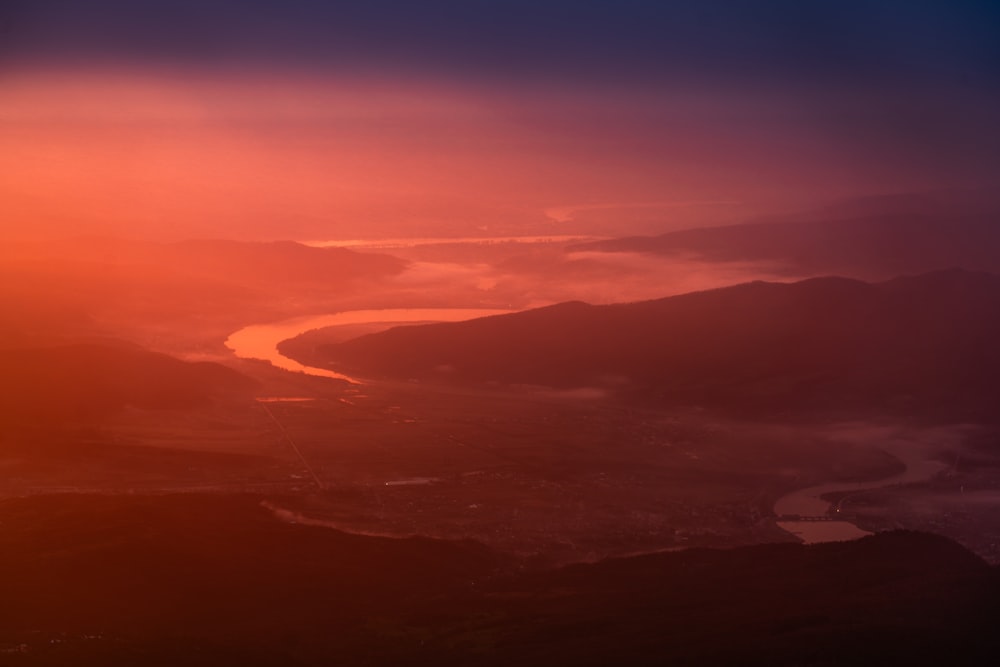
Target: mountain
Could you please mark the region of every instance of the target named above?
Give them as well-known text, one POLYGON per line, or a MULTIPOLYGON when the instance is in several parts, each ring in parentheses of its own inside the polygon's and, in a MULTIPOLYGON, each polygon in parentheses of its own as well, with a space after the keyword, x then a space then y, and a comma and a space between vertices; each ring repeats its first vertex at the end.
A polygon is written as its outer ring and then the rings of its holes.
POLYGON ((20 424, 45 424, 54 425, 99 419, 127 405, 153 409, 182 409, 202 405, 216 397, 234 394, 245 395, 257 386, 253 380, 220 364, 208 362, 188 362, 126 344, 82 343, 58 346, 0 350, 0 414, 8 427, 20 424))
POLYGON ((161 243, 105 238, 82 238, 55 242, 10 244, 0 249, 0 347, 29 344, 32 340, 45 344, 72 342, 83 336, 102 335, 129 339, 166 352, 203 350, 248 322, 276 320, 333 308, 339 299, 350 299, 405 269, 405 261, 386 255, 362 253, 340 248, 315 248, 292 242, 255 243, 207 240, 161 243))
POLYGON ((883 216, 918 215, 939 217, 994 217, 1000 213, 1000 188, 980 187, 931 190, 872 195, 839 199, 809 210, 760 217, 756 222, 783 221, 787 222, 858 219, 866 217, 874 218, 883 216))
POLYGON ((203 277, 210 277, 240 284, 279 283, 311 283, 350 280, 397 273, 404 268, 405 262, 389 255, 356 252, 345 248, 308 246, 291 241, 257 242, 203 239, 164 243, 103 237, 84 237, 53 242, 15 244, 5 249, 1 257, 6 261, 66 262, 71 261, 94 265, 145 268, 158 267, 203 277))
POLYGON ((631 252, 723 262, 761 262, 771 270, 800 276, 834 274, 870 279, 884 279, 901 274, 925 272, 953 267, 1000 272, 1000 196, 992 192, 938 193, 869 198, 842 202, 816 211, 741 224, 676 231, 657 236, 624 238, 574 245, 572 251, 631 252))
POLYGON ((329 528, 277 520, 268 503, 255 496, 182 494, 171 496, 58 495, 0 499, 0 548, 5 558, 0 574, 0 661, 14 665, 422 665, 625 665, 984 664, 1000 647, 994 630, 999 598, 997 571, 951 541, 927 534, 902 532, 880 534, 854 542, 815 545, 773 544, 727 550, 696 549, 536 570, 473 542, 452 542, 422 538, 394 539, 347 534, 329 528))
POLYGON ((599 387, 633 398, 660 403, 706 405, 746 410, 803 409, 927 410, 991 416, 1000 389, 1000 276, 952 269, 873 284, 845 278, 817 278, 789 284, 758 282, 644 302, 597 306, 576 302, 465 322, 401 327, 334 345, 320 346, 303 361, 360 377, 541 385, 560 388, 599 387))

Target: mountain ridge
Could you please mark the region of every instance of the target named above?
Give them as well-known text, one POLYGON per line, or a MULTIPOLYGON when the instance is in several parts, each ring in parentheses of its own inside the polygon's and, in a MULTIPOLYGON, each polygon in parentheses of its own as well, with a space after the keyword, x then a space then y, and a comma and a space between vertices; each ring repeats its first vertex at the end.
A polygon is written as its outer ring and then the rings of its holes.
POLYGON ((12 498, 0 501, 0 543, 7 565, 0 574, 6 604, 0 609, 0 651, 11 647, 10 664, 290 665, 371 664, 598 665, 602 664, 775 665, 828 664, 934 664, 946 659, 982 660, 996 651, 997 571, 952 541, 924 533, 894 531, 851 542, 812 545, 768 544, 732 549, 699 549, 619 558, 554 568, 530 568, 474 542, 453 542, 423 538, 392 539, 353 535, 331 529, 277 521, 257 496, 179 495, 158 496, 76 496, 12 498), (39 596, 38 590, 57 590, 59 595, 39 596))
POLYGON ((839 277, 814 278, 794 283, 754 282, 649 301, 594 306, 575 302, 466 322, 400 327, 333 345, 319 345, 304 361, 361 377, 540 385, 562 388, 605 385, 662 402, 770 409, 782 406, 906 408, 942 400, 954 410, 967 398, 974 412, 984 412, 1000 390, 993 378, 1000 373, 1000 354, 991 342, 1000 338, 1000 277, 982 272, 950 270, 874 283, 839 277))
POLYGON ((577 244, 570 247, 569 252, 630 252, 666 257, 694 256, 706 261, 729 262, 764 262, 769 268, 795 275, 843 274, 881 281, 900 274, 929 272, 956 266, 972 270, 1000 271, 1000 228, 996 223, 1000 211, 988 213, 965 214, 917 213, 890 213, 830 218, 757 221, 731 225, 685 229, 654 236, 634 236, 577 244))

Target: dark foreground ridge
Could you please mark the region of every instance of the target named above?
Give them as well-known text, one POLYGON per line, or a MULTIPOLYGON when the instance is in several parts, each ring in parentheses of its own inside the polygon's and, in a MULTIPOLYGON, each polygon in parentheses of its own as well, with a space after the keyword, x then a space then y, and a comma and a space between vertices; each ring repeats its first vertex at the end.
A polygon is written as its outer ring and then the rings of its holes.
POLYGON ((544 665, 733 664, 978 664, 1000 647, 993 631, 1000 607, 997 572, 944 537, 908 532, 885 533, 855 542, 807 546, 779 544, 728 550, 695 550, 632 557, 541 571, 530 570, 475 543, 357 536, 322 527, 280 522, 257 496, 50 496, 0 501, 0 596, 0 665, 288 665, 437 664, 544 665))

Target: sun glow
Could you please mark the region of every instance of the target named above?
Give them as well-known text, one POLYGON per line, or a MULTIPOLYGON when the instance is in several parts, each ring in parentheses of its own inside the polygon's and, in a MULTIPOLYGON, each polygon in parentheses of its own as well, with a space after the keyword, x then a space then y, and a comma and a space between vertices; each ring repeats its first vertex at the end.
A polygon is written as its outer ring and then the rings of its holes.
POLYGON ((642 95, 609 99, 584 91, 544 92, 420 81, 248 73, 146 72, 92 70, 9 75, 0 89, 0 119, 10 131, 0 134, 0 190, 5 214, 20 221, 16 234, 43 238, 80 232, 168 239, 211 236, 256 239, 310 239, 428 236, 467 238, 483 230, 482 236, 597 235, 733 220, 753 210, 752 202, 730 196, 750 193, 747 163, 771 170, 773 161, 754 149, 768 137, 728 139, 701 117, 708 102, 642 95), (666 125, 647 110, 651 104, 676 119, 666 125), (726 170, 718 169, 720 152, 728 152, 726 170))

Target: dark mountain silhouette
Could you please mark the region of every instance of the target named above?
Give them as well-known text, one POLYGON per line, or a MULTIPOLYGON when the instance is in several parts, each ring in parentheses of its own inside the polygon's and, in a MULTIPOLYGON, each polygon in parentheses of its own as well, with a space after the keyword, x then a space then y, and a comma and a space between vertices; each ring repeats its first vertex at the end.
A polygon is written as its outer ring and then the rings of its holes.
POLYGON ((180 409, 203 405, 214 397, 246 394, 257 387, 255 381, 222 365, 209 362, 188 362, 126 344, 102 344, 92 343, 21 349, 0 349, 0 374, 5 379, 0 386, 0 412, 7 425, 24 424, 45 424, 54 425, 99 419, 127 405, 141 408, 164 409, 180 409))
POLYGON ((632 557, 547 570, 523 570, 523 564, 473 543, 357 536, 322 527, 279 522, 255 496, 47 496, 0 500, 0 543, 5 565, 0 571, 0 659, 13 665, 88 664, 121 665, 327 665, 394 664, 481 665, 734 664, 757 665, 848 664, 981 664, 999 648, 994 626, 1000 598, 996 571, 954 543, 933 535, 902 532, 880 534, 856 542, 815 545, 775 544, 729 550, 697 550, 632 557))
POLYGON ((816 221, 900 215, 918 215, 940 217, 995 216, 1000 213, 1000 188, 982 187, 929 190, 853 197, 837 200, 810 210, 761 217, 753 222, 775 222, 816 221))
POLYGON ((663 403, 711 405, 744 409, 810 408, 817 409, 931 410, 982 416, 992 414, 1000 386, 1000 276, 953 270, 871 284, 844 278, 818 278, 790 284, 758 282, 646 302, 597 306, 574 302, 519 313, 464 322, 402 327, 335 345, 320 346, 307 361, 361 377, 528 384, 567 388, 585 386, 605 387, 631 397, 663 403))
POLYGON ((972 191, 873 197, 842 202, 811 212, 762 220, 751 223, 676 231, 657 236, 624 238, 575 245, 572 250, 649 253, 669 257, 697 257, 705 260, 725 262, 762 262, 770 269, 796 275, 840 274, 867 279, 884 279, 901 274, 925 272, 953 267, 1000 272, 1000 195, 991 191, 972 191))

